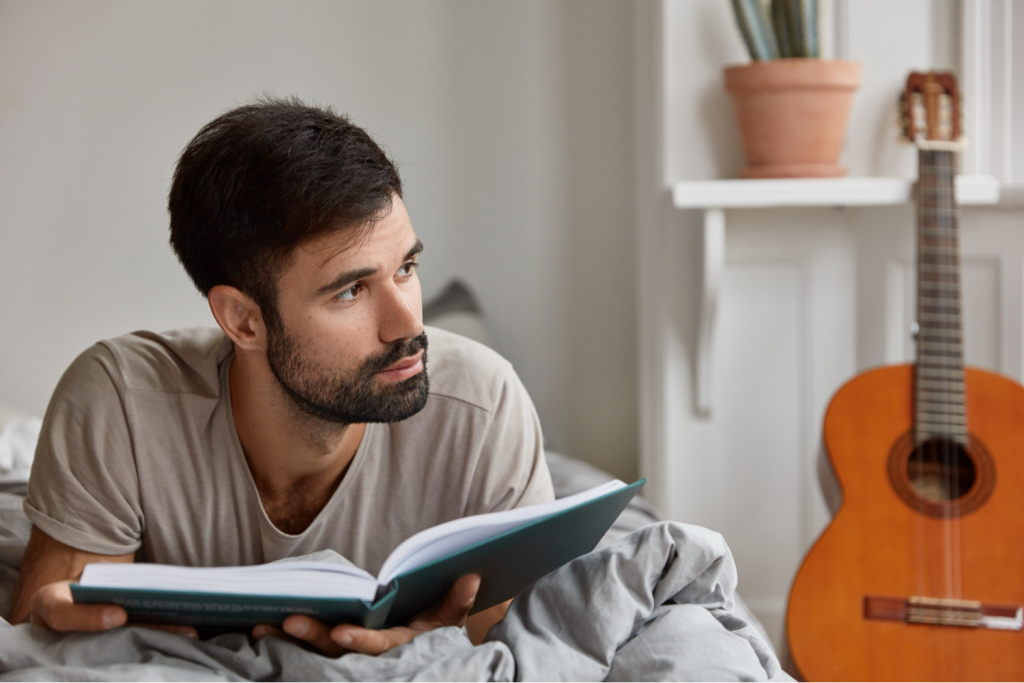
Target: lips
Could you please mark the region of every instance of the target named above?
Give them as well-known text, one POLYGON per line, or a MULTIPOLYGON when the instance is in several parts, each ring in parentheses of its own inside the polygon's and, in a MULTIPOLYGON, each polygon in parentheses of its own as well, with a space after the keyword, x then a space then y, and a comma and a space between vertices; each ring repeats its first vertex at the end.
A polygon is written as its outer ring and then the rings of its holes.
POLYGON ((424 352, 422 349, 415 354, 399 361, 384 370, 378 372, 377 375, 385 380, 396 381, 400 381, 416 375, 423 370, 422 359, 424 352))

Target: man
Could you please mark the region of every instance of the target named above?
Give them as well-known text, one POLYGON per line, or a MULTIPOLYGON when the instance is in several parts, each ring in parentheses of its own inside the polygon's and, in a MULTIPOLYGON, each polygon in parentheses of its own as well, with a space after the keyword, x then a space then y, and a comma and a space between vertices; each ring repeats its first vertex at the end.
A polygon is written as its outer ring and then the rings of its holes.
MULTIPOLYGON (((421 249, 402 200, 401 180, 392 162, 364 131, 332 112, 293 101, 265 100, 226 113, 203 128, 183 151, 170 190, 171 244, 188 274, 207 299, 220 329, 133 334, 99 343, 75 360, 57 386, 46 415, 24 508, 34 525, 12 611, 12 622, 29 620, 63 631, 109 629, 126 623, 126 613, 119 607, 74 605, 68 587, 88 562, 154 562, 195 566, 252 565, 330 548, 374 574, 392 549, 416 531, 463 516, 549 501, 553 497, 536 412, 510 365, 485 347, 439 330, 423 331, 420 287, 415 271, 421 249)), ((383 652, 432 627, 465 623, 476 642, 504 614, 505 604, 466 618, 480 581, 472 576, 457 581, 446 600, 405 627, 380 631, 328 625, 295 614, 284 621, 284 632, 331 654, 383 652)), ((254 637, 281 632, 260 625, 254 637)), ((194 629, 174 629, 194 638, 194 629)))

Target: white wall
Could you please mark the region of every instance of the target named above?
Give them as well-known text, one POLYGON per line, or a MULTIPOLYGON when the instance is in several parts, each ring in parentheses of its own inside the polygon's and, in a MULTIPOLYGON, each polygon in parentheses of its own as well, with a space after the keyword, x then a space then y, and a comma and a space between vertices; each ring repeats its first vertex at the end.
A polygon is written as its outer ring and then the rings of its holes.
POLYGON ((205 121, 258 93, 291 94, 347 112, 377 138, 400 164, 414 226, 427 245, 421 277, 428 296, 457 274, 479 293, 498 350, 512 360, 534 398, 552 446, 628 476, 635 471, 636 413, 633 270, 632 40, 631 9, 627 3, 535 0, 477 3, 454 0, 362 2, 194 2, 74 2, 0 1, 0 396, 0 401, 41 413, 64 366, 94 340, 141 328, 160 329, 213 323, 204 301, 193 289, 167 245, 166 193, 176 154, 205 121))
MULTIPOLYGON (((896 99, 910 70, 953 69, 959 65, 959 3, 955 0, 821 0, 835 21, 837 35, 827 40, 834 57, 859 61, 863 69, 862 83, 855 96, 843 161, 851 176, 916 176, 916 156, 913 148, 898 141, 896 99)), ((667 186, 677 181, 736 177, 743 160, 732 107, 722 85, 722 67, 745 63, 750 60, 740 37, 728 2, 717 0, 684 0, 664 3, 665 54, 664 103, 667 118, 664 125, 663 181, 667 186)))

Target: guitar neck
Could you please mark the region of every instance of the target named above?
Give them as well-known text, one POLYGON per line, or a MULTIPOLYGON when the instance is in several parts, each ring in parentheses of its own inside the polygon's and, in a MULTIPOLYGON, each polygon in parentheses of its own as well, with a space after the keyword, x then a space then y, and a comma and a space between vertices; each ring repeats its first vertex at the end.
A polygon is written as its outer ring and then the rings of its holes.
POLYGON ((967 436, 965 413, 961 277, 958 230, 958 216, 954 192, 957 157, 955 152, 947 150, 921 149, 919 153, 917 260, 917 356, 915 380, 915 422, 916 440, 919 444, 933 438, 947 438, 966 444, 967 436))

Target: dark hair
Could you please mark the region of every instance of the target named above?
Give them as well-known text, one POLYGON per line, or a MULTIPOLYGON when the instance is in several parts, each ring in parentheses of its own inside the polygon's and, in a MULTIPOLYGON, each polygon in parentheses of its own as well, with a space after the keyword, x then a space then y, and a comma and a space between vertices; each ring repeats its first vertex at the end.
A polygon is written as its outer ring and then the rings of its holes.
POLYGON ((401 196, 401 181, 396 167, 365 131, 329 108, 311 107, 296 99, 264 98, 227 112, 204 126, 185 148, 178 161, 169 195, 170 244, 193 282, 205 297, 214 285, 224 284, 236 287, 254 299, 266 317, 276 318, 276 281, 296 246, 334 230, 368 226, 391 211, 393 195, 401 196))

